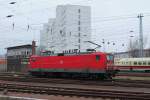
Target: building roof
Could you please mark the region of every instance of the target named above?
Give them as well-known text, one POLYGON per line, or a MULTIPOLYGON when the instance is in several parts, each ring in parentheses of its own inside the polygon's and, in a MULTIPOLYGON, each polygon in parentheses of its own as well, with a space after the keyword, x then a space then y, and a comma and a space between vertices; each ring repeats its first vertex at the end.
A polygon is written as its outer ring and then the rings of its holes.
POLYGON ((26 48, 32 48, 32 45, 30 44, 26 44, 28 45, 23 45, 11 47, 8 47, 7 50, 15 49, 26 48))

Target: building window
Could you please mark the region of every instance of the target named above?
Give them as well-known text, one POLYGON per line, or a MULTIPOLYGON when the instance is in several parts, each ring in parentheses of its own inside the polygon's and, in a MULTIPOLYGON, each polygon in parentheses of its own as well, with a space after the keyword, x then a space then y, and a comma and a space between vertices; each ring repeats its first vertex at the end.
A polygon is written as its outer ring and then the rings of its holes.
POLYGON ((80 25, 80 21, 78 21, 78 25, 80 25))
POLYGON ((23 51, 22 50, 21 55, 24 55, 23 51))
POLYGON ((51 30, 51 35, 52 33, 52 28, 51 30))
POLYGON ((82 28, 78 27, 78 31, 81 31, 81 29, 82 28))
POLYGON ((78 13, 82 12, 80 11, 82 10, 78 9, 78 13))
POLYGON ((60 30, 60 34, 62 34, 62 30, 60 30))
POLYGON ((66 35, 65 31, 62 36, 66 36, 66 35))
POLYGON ((81 17, 79 14, 78 18, 80 19, 81 17))
POLYGON ((78 41, 80 44, 80 39, 78 41))
POLYGON ((27 51, 27 55, 29 55, 29 51, 27 51))
POLYGON ((70 35, 71 37, 71 33, 70 31, 70 35))

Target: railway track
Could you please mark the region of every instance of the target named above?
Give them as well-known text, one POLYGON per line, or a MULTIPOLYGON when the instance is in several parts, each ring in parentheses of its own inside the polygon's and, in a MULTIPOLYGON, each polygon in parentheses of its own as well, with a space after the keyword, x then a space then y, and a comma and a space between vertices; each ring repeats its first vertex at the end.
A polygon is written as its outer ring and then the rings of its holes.
POLYGON ((48 86, 36 85, 17 83, 12 83, 0 82, 0 90, 2 91, 7 89, 8 92, 19 92, 26 93, 43 94, 54 95, 71 96, 87 97, 100 98, 105 98, 122 99, 126 99, 124 100, 128 99, 129 100, 129 99, 142 100, 150 100, 150 93, 136 92, 131 92, 127 91, 129 92, 122 91, 106 90, 102 90, 88 89, 72 88, 53 87, 48 86))
POLYGON ((9 74, 11 73, 5 74, 1 74, 0 72, 0 80, 2 80, 4 81, 0 81, 0 91, 4 91, 6 90, 9 92, 18 92, 27 93, 44 94, 53 95, 72 96, 86 97, 101 98, 107 98, 120 99, 124 99, 145 100, 150 100, 150 93, 127 91, 109 90, 105 90, 87 89, 82 89, 78 87, 76 88, 64 88, 63 85, 62 86, 62 87, 53 87, 45 85, 36 85, 36 83, 61 84, 66 84, 68 85, 72 84, 76 85, 99 86, 107 86, 126 87, 141 87, 150 88, 149 83, 150 85, 150 81, 140 81, 124 80, 98 81, 84 80, 80 80, 62 79, 58 79, 50 78, 52 79, 46 78, 40 78, 30 77, 25 74, 15 74, 17 73, 9 74), (34 82, 34 85, 28 84, 29 82, 33 84, 34 82), (9 82, 4 82, 7 81, 9 82), (23 83, 20 83, 21 82, 23 83))
POLYGON ((143 73, 131 72, 121 72, 123 73, 119 73, 115 76, 127 76, 140 77, 150 77, 150 73, 143 73))
POLYGON ((24 75, 19 75, 15 74, 13 75, 10 74, 6 75, 0 75, 0 80, 8 81, 21 82, 27 82, 40 83, 61 84, 71 84, 86 85, 101 86, 113 86, 120 87, 118 86, 123 87, 137 87, 150 88, 150 81, 144 81, 140 80, 142 81, 130 80, 109 80, 105 81, 91 80, 80 80, 64 79, 48 78, 39 78, 31 77, 24 75))
MULTIPOLYGON (((150 73, 134 72, 119 72, 119 73, 115 75, 117 76, 128 76, 141 77, 150 77, 150 73)), ((19 73, 13 72, 2 72, 1 71, 0 76, 16 76, 14 75, 21 76, 28 76, 28 73, 21 73, 17 72, 19 73)))

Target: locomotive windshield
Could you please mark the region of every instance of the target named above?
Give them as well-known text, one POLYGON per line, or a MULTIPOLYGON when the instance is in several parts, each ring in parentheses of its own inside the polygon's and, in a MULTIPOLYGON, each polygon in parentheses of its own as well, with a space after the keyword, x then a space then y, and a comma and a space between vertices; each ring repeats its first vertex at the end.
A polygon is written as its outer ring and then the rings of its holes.
POLYGON ((113 55, 109 54, 108 56, 107 54, 107 60, 114 60, 114 59, 113 55))

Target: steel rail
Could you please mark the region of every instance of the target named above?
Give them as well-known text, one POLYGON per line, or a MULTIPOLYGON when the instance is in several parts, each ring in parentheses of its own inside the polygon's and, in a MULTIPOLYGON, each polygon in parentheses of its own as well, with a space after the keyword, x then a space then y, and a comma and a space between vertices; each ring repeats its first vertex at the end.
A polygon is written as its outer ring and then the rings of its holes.
POLYGON ((95 86, 93 85, 100 86, 113 86, 128 87, 137 87, 150 88, 150 81, 141 81, 125 80, 110 80, 104 81, 88 80, 80 80, 64 79, 56 79, 50 78, 52 79, 46 78, 41 78, 25 77, 19 76, 15 77, 9 76, 0 76, 0 80, 8 81, 21 82, 26 82, 41 83, 51 83, 55 84, 53 83, 58 84, 71 84, 86 85, 91 85, 95 86))
POLYGON ((46 86, 37 86, 34 84, 35 85, 24 84, 20 84, 16 83, 18 84, 10 83, 0 83, 0 90, 3 91, 1 90, 6 90, 6 88, 8 92, 18 92, 27 93, 42 94, 55 95, 72 96, 86 97, 103 98, 112 98, 119 99, 123 99, 127 100, 125 99, 131 100, 129 99, 142 100, 150 100, 150 93, 137 92, 121 91, 107 90, 103 90, 87 89, 71 88, 54 87, 46 86))

